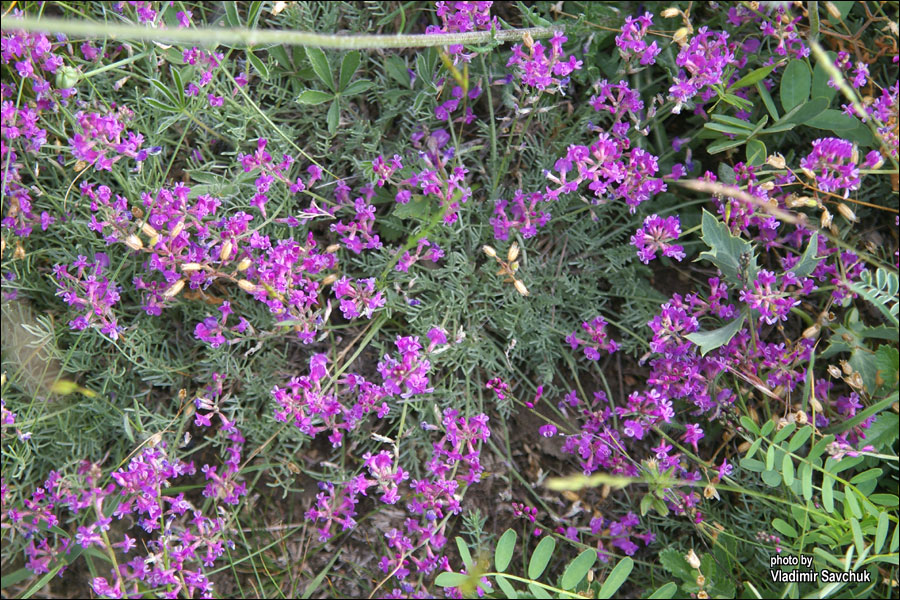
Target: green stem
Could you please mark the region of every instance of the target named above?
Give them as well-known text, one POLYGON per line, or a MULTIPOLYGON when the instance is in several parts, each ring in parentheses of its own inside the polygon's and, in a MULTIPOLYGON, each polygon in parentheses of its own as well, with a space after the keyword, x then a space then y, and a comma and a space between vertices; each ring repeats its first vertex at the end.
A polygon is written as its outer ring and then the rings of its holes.
POLYGON ((294 45, 345 50, 360 49, 431 47, 461 44, 473 45, 482 44, 495 40, 502 42, 519 41, 527 34, 533 39, 547 38, 564 29, 562 26, 446 34, 354 35, 350 36, 286 30, 222 28, 157 29, 134 25, 100 23, 52 18, 42 18, 25 17, 20 19, 11 18, 3 21, 1 30, 49 31, 84 37, 114 37, 121 39, 191 43, 256 46, 269 45, 294 45))

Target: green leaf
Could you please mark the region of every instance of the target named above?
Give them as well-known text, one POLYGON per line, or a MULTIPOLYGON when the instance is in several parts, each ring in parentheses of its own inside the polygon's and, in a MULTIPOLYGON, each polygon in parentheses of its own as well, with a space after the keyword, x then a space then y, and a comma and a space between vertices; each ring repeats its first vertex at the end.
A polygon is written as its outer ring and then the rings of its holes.
POLYGON ((341 64, 339 80, 339 90, 341 91, 345 90, 360 64, 361 56, 358 51, 351 51, 344 56, 341 64))
POLYGON ((527 586, 529 590, 532 594, 534 598, 543 599, 548 599, 553 598, 546 589, 533 583, 528 583, 527 586))
POLYGON ((671 547, 663 550, 659 553, 659 562, 662 567, 677 579, 684 581, 692 581, 694 578, 693 572, 690 566, 687 562, 682 552, 671 547))
POLYGON ((754 70, 742 77, 728 88, 729 91, 738 89, 752 85, 762 80, 770 74, 777 65, 768 65, 770 66, 761 67, 754 70))
POLYGON ((859 521, 855 518, 850 518, 850 525, 854 543, 858 554, 863 554, 865 547, 862 532, 859 521))
POLYGON ((812 434, 812 427, 808 425, 798 430, 791 440, 788 446, 788 452, 795 452, 805 444, 812 434))
POLYGON ((784 535, 791 538, 797 538, 798 534, 797 530, 791 525, 782 519, 778 518, 775 518, 772 523, 773 528, 784 535))
POLYGON ((225 12, 225 17, 226 23, 229 27, 236 28, 243 26, 237 10, 237 3, 226 1, 222 2, 225 12))
POLYGON ((149 105, 159 110, 172 113, 179 113, 182 111, 176 107, 162 102, 153 98, 148 97, 144 97, 143 101, 149 105))
POLYGON ((746 153, 747 164, 754 166, 759 166, 765 163, 767 155, 767 149, 765 144, 760 140, 756 139, 752 139, 747 142, 745 151, 746 153))
POLYGON ((259 58, 251 51, 247 49, 246 53, 248 61, 249 61, 264 80, 268 80, 269 76, 269 72, 268 68, 263 61, 259 58))
POLYGON ((851 489, 849 485, 846 485, 844 489, 844 498, 846 504, 853 516, 859 519, 863 518, 863 514, 859 506, 855 491, 851 489))
POLYGON ((748 450, 745 456, 746 460, 752 458, 759 449, 763 440, 761 438, 757 438, 751 445, 748 450))
POLYGON ((187 103, 185 98, 184 87, 183 81, 181 75, 180 70, 173 66, 170 67, 179 101, 178 104, 181 108, 187 106, 187 103))
POLYGON ((707 147, 707 152, 710 154, 716 154, 725 150, 737 147, 745 143, 745 139, 731 140, 726 139, 712 144, 707 147))
POLYGON ((461 537, 457 536, 455 540, 460 556, 462 559, 467 571, 471 573, 473 570, 474 563, 469 549, 466 543, 461 537))
POLYGON ((712 122, 708 122, 703 124, 703 128, 718 132, 747 137, 746 136, 750 133, 750 129, 736 127, 728 124, 712 122))
POLYGON ((752 124, 745 120, 726 115, 718 114, 711 115, 711 121, 729 125, 735 130, 734 133, 749 133, 753 128, 752 124))
POLYGON ((597 595, 597 599, 607 599, 612 597, 625 582, 633 569, 634 561, 629 557, 625 557, 617 564, 602 585, 597 595))
POLYGON ((250 5, 248 12, 248 20, 247 29, 255 29, 258 23, 259 18, 263 2, 259 0, 254 0, 250 5))
POLYGON ((317 90, 306 90, 298 96, 297 101, 302 104, 313 105, 321 104, 334 98, 333 94, 317 90))
POLYGON ((814 128, 828 130, 832 131, 836 133, 843 132, 848 132, 857 129, 861 123, 856 117, 848 115, 839 110, 831 109, 826 109, 813 118, 806 121, 806 125, 814 128))
POLYGON ((768 90, 762 82, 757 82, 755 86, 770 116, 772 117, 773 121, 777 121, 780 117, 775 104, 768 90))
MULTIPOLYGON (((812 98, 823 97, 830 103, 837 93, 837 89, 828 85, 830 76, 821 62, 817 62, 813 70, 811 92, 812 98)), ((834 63, 837 57, 836 53, 832 51, 826 51, 831 63, 834 63)))
POLYGON ((804 462, 800 468, 801 489, 804 499, 808 501, 811 499, 813 490, 812 485, 812 478, 813 470, 809 463, 804 462))
POLYGON ((883 474, 883 470, 879 468, 872 468, 857 474, 849 480, 852 485, 857 485, 871 480, 880 478, 883 474))
POLYGON ((798 262, 791 270, 797 277, 801 279, 809 276, 816 268, 822 258, 816 258, 818 247, 818 233, 814 232, 810 239, 806 249, 798 262))
POLYGON ((495 579, 498 585, 504 594, 506 598, 514 599, 518 599, 518 594, 515 589, 511 584, 506 578, 496 574, 495 579))
POLYGON ((556 543, 555 538, 546 535, 538 544, 531 557, 528 568, 528 577, 533 580, 537 580, 543 572, 552 557, 556 543))
POLYGON ((835 437, 834 435, 826 435, 817 442, 815 444, 806 458, 810 461, 815 461, 824 453, 828 446, 830 444, 834 441, 835 437))
MULTIPOLYGON (((746 458, 742 458, 739 463, 741 467, 750 471, 760 473, 766 470, 763 462, 758 460, 746 458)), ((758 442, 762 440, 757 440, 758 442)))
POLYGON ((770 419, 765 422, 760 430, 760 435, 764 437, 769 436, 774 429, 776 425, 775 420, 770 419))
POLYGON ((761 435, 760 429, 756 424, 749 416, 743 415, 740 419, 741 426, 748 431, 758 436, 761 435))
POLYGON ((674 597, 678 590, 678 586, 673 582, 668 582, 653 592, 648 598, 649 599, 668 600, 674 597))
POLYGON ((889 518, 887 512, 883 511, 879 514, 873 550, 876 554, 880 552, 886 539, 889 526, 889 518))
POLYGON ((308 47, 306 50, 307 56, 316 75, 328 88, 334 92, 338 91, 335 86, 333 75, 331 71, 330 65, 326 55, 320 48, 308 47))
POLYGON ((797 125, 805 123, 819 115, 828 107, 829 101, 821 97, 814 97, 813 99, 794 108, 771 126, 763 130, 762 133, 770 134, 790 130, 797 125))
POLYGON ((268 52, 282 68, 289 71, 293 69, 293 65, 289 56, 284 47, 280 45, 269 47, 268 52))
POLYGON ((582 552, 568 565, 563 573, 560 583, 561 587, 566 590, 573 590, 581 580, 585 577, 596 561, 597 557, 597 551, 593 549, 587 549, 582 552))
POLYGON ((898 496, 894 494, 877 493, 875 494, 871 494, 868 498, 874 503, 883 506, 894 507, 898 506, 898 496))
POLYGON ((796 428, 796 423, 788 423, 780 430, 774 435, 773 441, 776 445, 780 443, 786 439, 793 433, 796 428))
POLYGON ((507 529, 500 538, 495 549, 495 566, 496 570, 501 572, 505 571, 509 564, 514 553, 517 540, 517 534, 515 530, 511 529, 507 529))
POLYGON ((775 488, 780 486, 782 482, 782 475, 778 471, 774 470, 765 470, 761 475, 762 480, 767 486, 775 488))
POLYGON ((168 87, 160 81, 156 79, 151 79, 150 83, 155 89, 166 97, 170 101, 172 105, 179 106, 179 103, 176 97, 168 87))
POLYGON ((450 572, 441 572, 435 579, 435 584, 441 587, 447 588, 448 587, 459 587, 466 583, 471 576, 467 574, 450 572))
POLYGON ((396 203, 391 214, 401 219, 415 219, 423 222, 429 220, 432 210, 432 205, 428 198, 421 195, 415 194, 406 204, 396 203))
POLYGON ((783 110, 787 112, 805 102, 809 99, 812 78, 809 68, 804 60, 796 59, 792 59, 788 64, 784 71, 781 82, 779 91, 783 110))
POLYGON ((748 276, 751 280, 755 279, 757 267, 752 245, 730 233, 728 226, 704 209, 701 223, 703 240, 712 250, 700 253, 700 258, 705 258, 714 264, 731 283, 742 285, 742 257, 746 257, 748 276))
POLYGON ((326 118, 329 133, 333 135, 336 133, 339 125, 340 113, 339 101, 334 100, 329 108, 326 118))
POLYGON ((704 356, 709 352, 728 343, 741 328, 746 317, 742 315, 724 326, 710 331, 700 331, 685 335, 685 337, 695 344, 700 347, 701 355, 704 356))
POLYGON ((374 84, 372 81, 364 79, 360 79, 352 82, 342 93, 345 96, 353 96, 364 92, 370 89, 374 84))
POLYGON ((792 458, 790 454, 785 453, 782 462, 782 477, 786 486, 789 487, 794 484, 794 467, 792 458))
POLYGON ((823 506, 828 513, 834 513, 834 504, 833 487, 835 479, 827 474, 823 475, 822 492, 823 506))

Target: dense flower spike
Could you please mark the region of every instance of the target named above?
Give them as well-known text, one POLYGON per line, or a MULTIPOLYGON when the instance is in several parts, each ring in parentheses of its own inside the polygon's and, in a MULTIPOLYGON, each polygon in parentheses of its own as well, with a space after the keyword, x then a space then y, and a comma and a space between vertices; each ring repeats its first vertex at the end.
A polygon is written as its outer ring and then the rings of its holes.
POLYGON ((109 265, 109 257, 104 254, 97 254, 91 262, 81 255, 70 265, 54 265, 54 276, 60 289, 57 293, 67 304, 84 313, 72 320, 69 324, 72 329, 81 331, 89 327, 95 327, 114 340, 119 338, 120 328, 112 308, 118 303, 121 289, 101 274, 109 265))
POLYGON ((631 65, 632 61, 637 61, 643 67, 654 64, 657 56, 661 51, 656 42, 646 43, 644 38, 653 22, 652 16, 649 12, 636 18, 627 15, 620 34, 616 36, 615 41, 623 60, 629 65, 631 70, 638 69, 637 65, 631 65))
POLYGON ((825 192, 843 192, 845 197, 853 190, 858 189, 860 182, 858 164, 858 152, 852 143, 838 138, 822 138, 815 140, 812 144, 812 152, 802 159, 800 164, 805 173, 810 177, 815 179, 818 187, 825 192))
POLYGON ((577 331, 566 337, 566 341, 570 346, 572 350, 576 350, 580 346, 584 346, 583 351, 586 357, 592 360, 598 360, 600 356, 600 349, 613 354, 618 348, 616 342, 608 337, 606 330, 607 323, 602 316, 598 316, 590 321, 586 321, 582 323, 582 328, 588 337, 588 341, 584 341, 577 337, 577 331))
POLYGON ((721 31, 711 31, 706 27, 701 27, 688 43, 682 47, 676 59, 676 65, 682 69, 669 90, 670 98, 676 103, 671 112, 678 114, 684 104, 690 101, 698 94, 702 94, 701 98, 704 103, 714 95, 711 85, 721 84, 726 67, 735 64, 735 53, 733 44, 728 42, 729 34, 721 31))

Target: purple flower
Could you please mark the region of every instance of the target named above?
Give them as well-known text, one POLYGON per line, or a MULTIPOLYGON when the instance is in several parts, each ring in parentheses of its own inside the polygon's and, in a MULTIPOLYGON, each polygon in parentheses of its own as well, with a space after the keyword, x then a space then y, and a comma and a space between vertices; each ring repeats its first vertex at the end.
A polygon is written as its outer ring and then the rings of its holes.
POLYGON ((859 189, 860 180, 856 154, 856 150, 851 142, 837 138, 820 138, 812 142, 813 149, 811 153, 801 160, 801 167, 808 176, 815 179, 819 188, 826 192, 838 192, 843 190, 845 198, 851 190, 859 189))
POLYGON ((646 218, 642 227, 631 238, 631 242, 638 250, 638 256, 645 265, 656 257, 657 251, 662 250, 662 254, 680 261, 686 257, 682 245, 671 245, 670 242, 677 239, 681 233, 679 216, 662 218, 654 214, 646 218))

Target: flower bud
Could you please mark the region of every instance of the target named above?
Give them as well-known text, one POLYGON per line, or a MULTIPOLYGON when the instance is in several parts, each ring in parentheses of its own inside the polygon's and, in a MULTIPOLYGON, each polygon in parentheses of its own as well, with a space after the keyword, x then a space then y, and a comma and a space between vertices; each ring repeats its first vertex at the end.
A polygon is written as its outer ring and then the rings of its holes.
POLYGON ((239 262, 236 269, 240 272, 246 271, 252 264, 252 260, 248 257, 243 259, 239 262))
POLYGON ((688 27, 681 27, 674 33, 673 37, 673 41, 681 46, 686 45, 687 41, 690 31, 688 27))
POLYGON ((238 286, 243 290, 249 293, 255 293, 257 290, 257 286, 251 282, 245 279, 238 280, 238 286))
POLYGON ((170 237, 174 238, 178 236, 184 228, 185 224, 184 221, 179 221, 172 229, 170 232, 170 237))
POLYGON ((484 245, 482 249, 484 253, 488 256, 492 258, 496 258, 496 250, 492 247, 488 245, 484 245))
POLYGON ((514 282, 515 289, 523 296, 528 296, 529 292, 525 285, 522 281, 517 279, 514 282))
POLYGON ((519 254, 519 247, 517 242, 513 242, 513 244, 509 247, 507 255, 507 261, 511 262, 516 260, 519 254))
POLYGON ((175 296, 183 289, 184 285, 184 279, 179 279, 163 293, 163 298, 171 298, 175 296))
POLYGON ((821 330, 821 326, 817 323, 816 323, 804 330, 802 337, 806 339, 813 339, 817 338, 821 330))
POLYGON ((766 161, 767 164, 777 169, 784 169, 786 166, 786 162, 783 155, 779 153, 777 153, 769 156, 766 161))
POLYGON ((137 251, 143 249, 143 244, 141 240, 136 235, 132 234, 126 238, 124 243, 130 248, 137 251))
POLYGON ((153 238, 158 236, 158 233, 156 229, 152 227, 149 223, 145 222, 141 225, 141 229, 148 237, 153 238))
POLYGON ((855 214, 850 207, 843 203, 838 203, 837 208, 838 212, 847 220, 854 223, 859 221, 858 217, 855 214))
POLYGON ((695 569, 699 569, 701 565, 701 561, 693 549, 692 548, 686 556, 685 554, 685 559, 691 567, 695 569))
POLYGON ((183 263, 181 267, 182 272, 193 272, 202 269, 202 265, 199 263, 183 263))
POLYGON ((231 240, 226 240, 223 244, 220 250, 219 256, 221 261, 227 261, 231 254, 233 248, 233 244, 231 240))

